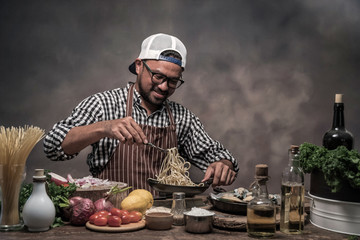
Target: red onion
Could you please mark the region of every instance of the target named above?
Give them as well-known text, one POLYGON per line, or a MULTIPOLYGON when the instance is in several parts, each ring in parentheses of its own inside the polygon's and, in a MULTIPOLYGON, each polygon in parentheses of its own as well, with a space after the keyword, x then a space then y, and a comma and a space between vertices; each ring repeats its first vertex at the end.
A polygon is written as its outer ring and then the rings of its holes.
POLYGON ((96 209, 92 200, 78 196, 67 199, 66 200, 62 205, 61 212, 62 210, 62 218, 74 225, 85 225, 91 215, 96 212, 96 209))
POLYGON ((83 200, 83 198, 79 196, 74 196, 76 197, 73 197, 69 199, 70 205, 71 206, 73 206, 77 204, 81 201, 83 200))
POLYGON ((71 183, 75 183, 75 181, 71 175, 72 174, 68 174, 67 177, 68 182, 71 183))
POLYGON ((104 198, 102 198, 98 199, 98 200, 94 202, 95 207, 97 211, 100 211, 104 210, 109 211, 113 208, 114 208, 113 204, 109 201, 104 198))
POLYGON ((96 212, 96 209, 93 203, 90 199, 86 198, 83 198, 83 199, 77 202, 77 204, 73 205, 72 208, 72 214, 70 220, 71 224, 76 225, 85 225, 88 220, 89 220, 90 216, 96 212))
POLYGON ((68 183, 67 179, 66 179, 63 177, 55 173, 51 172, 47 173, 51 176, 51 181, 55 183, 56 185, 60 186, 60 185, 68 183))

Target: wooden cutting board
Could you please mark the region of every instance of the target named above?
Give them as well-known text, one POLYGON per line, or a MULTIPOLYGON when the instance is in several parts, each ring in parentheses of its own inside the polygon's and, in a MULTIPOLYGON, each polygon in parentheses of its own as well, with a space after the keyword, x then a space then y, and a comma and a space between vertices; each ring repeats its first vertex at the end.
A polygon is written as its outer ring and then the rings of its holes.
POLYGON ((97 225, 92 224, 88 221, 86 224, 86 227, 91 230, 102 232, 125 232, 139 230, 145 227, 145 220, 141 220, 140 222, 134 223, 124 224, 119 227, 100 226, 95 226, 97 225))
MULTIPOLYGON (((239 215, 231 214, 219 211, 210 204, 205 207, 201 207, 203 208, 211 211, 215 213, 215 215, 213 221, 213 226, 217 228, 223 229, 236 230, 246 230, 247 219, 247 215, 239 215)), ((279 212, 276 216, 276 225, 280 224, 280 215, 279 212)))
MULTIPOLYGON (((210 201, 206 206, 200 208, 203 208, 214 212, 215 214, 213 224, 214 227, 222 229, 237 230, 246 230, 247 219, 247 215, 239 215, 231 214, 219 211, 218 209, 213 206, 210 201)), ((308 215, 310 207, 309 199, 305 199, 305 225, 308 221, 308 215)), ((277 206, 276 223, 278 226, 280 223, 280 206, 277 206)))
MULTIPOLYGON (((240 230, 246 230, 247 218, 247 216, 237 215, 228 214, 228 213, 219 212, 215 210, 211 209, 211 211, 215 212, 214 220, 213 223, 214 227, 215 227, 223 229, 240 230)), ((280 224, 280 214, 276 214, 276 225, 280 224)))

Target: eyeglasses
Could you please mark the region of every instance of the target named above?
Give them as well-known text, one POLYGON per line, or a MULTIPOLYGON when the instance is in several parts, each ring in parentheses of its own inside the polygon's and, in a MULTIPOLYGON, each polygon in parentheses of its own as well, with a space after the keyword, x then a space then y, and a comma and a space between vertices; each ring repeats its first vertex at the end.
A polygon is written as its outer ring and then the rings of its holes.
POLYGON ((184 83, 184 82, 185 81, 180 78, 170 78, 163 74, 155 72, 152 71, 145 61, 141 61, 145 64, 144 65, 151 75, 151 79, 153 83, 157 85, 161 84, 166 81, 167 81, 167 86, 170 88, 174 88, 172 89, 178 88, 184 83))

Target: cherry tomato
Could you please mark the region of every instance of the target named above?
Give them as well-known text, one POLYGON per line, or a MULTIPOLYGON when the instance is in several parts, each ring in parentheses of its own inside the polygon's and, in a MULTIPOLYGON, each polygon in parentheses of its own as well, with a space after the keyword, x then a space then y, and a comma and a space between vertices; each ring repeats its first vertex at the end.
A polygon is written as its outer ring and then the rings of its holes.
POLYGON ((127 224, 131 222, 130 215, 128 214, 123 215, 121 216, 122 224, 127 224))
POLYGON ((133 222, 137 222, 141 220, 142 218, 142 214, 140 212, 136 211, 131 211, 129 214, 132 224, 133 222))
POLYGON ((121 217, 122 213, 121 215, 121 210, 117 208, 112 208, 110 212, 112 216, 116 216, 121 217))
POLYGON ((89 219, 90 223, 94 224, 95 219, 101 216, 100 214, 96 213, 95 213, 91 215, 89 219))
POLYGON ((100 211, 96 212, 101 215, 106 217, 109 216, 109 212, 105 210, 100 211))
POLYGON ((126 215, 130 214, 129 213, 129 211, 125 210, 120 210, 120 212, 121 216, 126 215))
POLYGON ((122 222, 121 217, 117 216, 109 216, 108 221, 108 225, 111 227, 120 227, 120 226, 122 222))
POLYGON ((94 219, 94 224, 97 226, 106 226, 108 221, 107 217, 103 216, 99 216, 98 218, 94 219))

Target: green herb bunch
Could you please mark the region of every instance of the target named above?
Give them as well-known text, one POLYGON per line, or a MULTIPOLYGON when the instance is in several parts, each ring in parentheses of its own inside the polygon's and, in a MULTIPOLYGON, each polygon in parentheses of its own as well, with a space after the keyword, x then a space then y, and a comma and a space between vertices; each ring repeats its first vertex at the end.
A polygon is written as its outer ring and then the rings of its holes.
POLYGON ((300 147, 300 153, 299 158, 300 164, 305 173, 310 173, 316 169, 322 171, 326 182, 331 188, 332 192, 338 192, 342 187, 345 182, 349 183, 351 187, 356 188, 360 188, 360 153, 355 150, 350 151, 344 146, 340 146, 336 149, 332 150, 329 150, 324 147, 315 145, 310 143, 303 143, 300 147))

